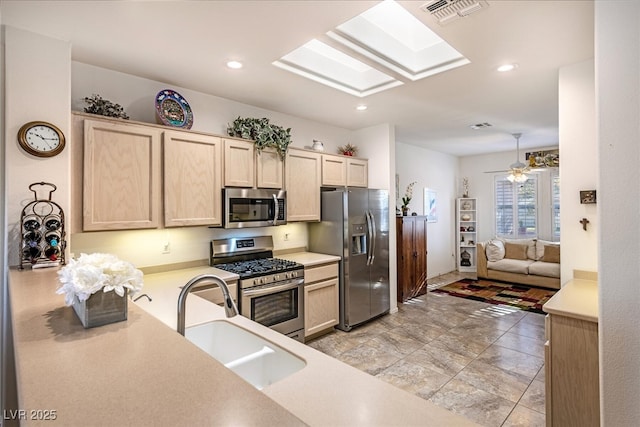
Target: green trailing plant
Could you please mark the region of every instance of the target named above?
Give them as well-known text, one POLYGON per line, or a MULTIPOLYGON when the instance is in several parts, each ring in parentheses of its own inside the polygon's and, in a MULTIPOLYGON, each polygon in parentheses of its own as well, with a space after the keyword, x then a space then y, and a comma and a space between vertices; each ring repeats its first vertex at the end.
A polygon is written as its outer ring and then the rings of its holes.
POLYGON ((121 105, 113 103, 108 100, 104 99, 98 94, 94 94, 90 97, 85 97, 84 101, 90 105, 84 108, 85 112, 104 116, 113 117, 124 119, 129 119, 129 117, 126 113, 121 105))
POLYGON ((260 151, 267 147, 272 147, 276 149, 280 156, 284 159, 289 145, 291 144, 291 128, 284 129, 283 127, 277 125, 271 124, 267 118, 244 118, 238 117, 227 128, 227 132, 229 136, 238 137, 245 139, 250 139, 254 141, 257 150, 260 151))

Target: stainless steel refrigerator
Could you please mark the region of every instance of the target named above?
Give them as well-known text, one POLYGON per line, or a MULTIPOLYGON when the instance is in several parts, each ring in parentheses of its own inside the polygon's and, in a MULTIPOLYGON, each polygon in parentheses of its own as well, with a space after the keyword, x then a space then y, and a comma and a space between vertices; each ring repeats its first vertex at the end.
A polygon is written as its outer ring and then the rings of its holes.
POLYGON ((309 225, 309 251, 340 256, 339 288, 340 316, 338 328, 345 331, 383 314, 388 313, 390 308, 389 283, 389 198, 387 190, 363 189, 350 188, 341 190, 321 192, 321 222, 309 225))

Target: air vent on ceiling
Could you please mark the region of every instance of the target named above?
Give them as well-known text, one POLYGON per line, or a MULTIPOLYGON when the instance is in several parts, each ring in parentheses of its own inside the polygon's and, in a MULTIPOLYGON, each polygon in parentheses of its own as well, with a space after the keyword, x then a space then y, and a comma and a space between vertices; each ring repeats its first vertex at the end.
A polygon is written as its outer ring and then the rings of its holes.
POLYGON ((473 13, 486 8, 490 5, 486 1, 482 0, 432 0, 420 7, 421 9, 436 18, 439 24, 444 25, 461 17, 465 17, 473 13))
POLYGON ((489 127, 493 126, 489 123, 487 122, 484 122, 475 124, 469 126, 470 128, 475 130, 489 127))

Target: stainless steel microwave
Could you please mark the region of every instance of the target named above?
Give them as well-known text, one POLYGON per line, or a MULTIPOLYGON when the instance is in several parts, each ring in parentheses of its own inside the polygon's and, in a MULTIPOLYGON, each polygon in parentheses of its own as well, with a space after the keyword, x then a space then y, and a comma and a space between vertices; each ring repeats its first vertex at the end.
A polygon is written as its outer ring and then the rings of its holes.
POLYGON ((237 228, 260 227, 279 225, 286 224, 286 191, 282 190, 256 189, 224 188, 223 193, 224 215, 224 228, 237 228))

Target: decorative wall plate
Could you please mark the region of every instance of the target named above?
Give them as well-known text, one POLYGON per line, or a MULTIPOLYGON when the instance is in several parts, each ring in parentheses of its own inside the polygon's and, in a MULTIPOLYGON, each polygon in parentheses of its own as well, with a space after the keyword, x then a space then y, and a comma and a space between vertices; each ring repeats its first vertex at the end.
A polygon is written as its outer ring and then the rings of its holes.
POLYGON ((190 129, 193 123, 193 114, 190 106, 186 99, 176 92, 169 89, 164 89, 157 94, 155 101, 156 112, 158 117, 162 124, 169 126, 190 129))

